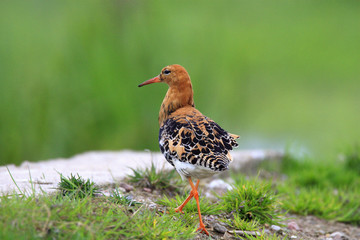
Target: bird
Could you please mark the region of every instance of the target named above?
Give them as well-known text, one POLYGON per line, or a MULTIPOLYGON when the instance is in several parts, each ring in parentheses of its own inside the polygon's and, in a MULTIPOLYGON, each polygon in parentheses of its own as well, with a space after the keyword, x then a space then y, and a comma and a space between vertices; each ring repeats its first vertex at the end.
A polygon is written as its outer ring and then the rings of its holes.
POLYGON ((160 74, 138 85, 138 87, 154 83, 166 83, 169 87, 161 105, 158 119, 160 127, 158 140, 160 149, 165 158, 176 170, 180 175, 183 180, 187 179, 191 187, 191 191, 186 199, 179 207, 175 208, 175 212, 183 213, 184 206, 193 198, 195 198, 199 217, 199 228, 196 230, 209 235, 202 220, 200 208, 198 188, 200 179, 206 178, 227 170, 232 159, 229 151, 238 146, 236 140, 240 136, 227 132, 214 121, 204 115, 194 107, 193 90, 191 80, 189 75, 185 68, 177 64, 165 66, 161 71, 160 74), (195 186, 192 179, 197 179, 195 186))

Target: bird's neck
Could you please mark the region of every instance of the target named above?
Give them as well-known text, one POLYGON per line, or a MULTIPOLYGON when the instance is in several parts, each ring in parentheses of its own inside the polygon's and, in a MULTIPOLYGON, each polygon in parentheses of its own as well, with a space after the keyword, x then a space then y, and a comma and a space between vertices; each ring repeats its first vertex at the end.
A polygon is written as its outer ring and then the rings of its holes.
POLYGON ((159 121, 160 127, 164 121, 174 112, 178 109, 186 106, 190 106, 194 107, 193 93, 191 81, 188 82, 179 86, 170 86, 164 99, 161 105, 160 111, 159 114, 159 121))

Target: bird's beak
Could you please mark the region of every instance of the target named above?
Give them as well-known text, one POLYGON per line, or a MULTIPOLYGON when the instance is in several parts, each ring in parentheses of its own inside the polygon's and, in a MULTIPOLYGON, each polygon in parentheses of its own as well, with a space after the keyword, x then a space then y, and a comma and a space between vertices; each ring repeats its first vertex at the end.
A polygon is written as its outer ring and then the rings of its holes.
POLYGON ((142 83, 137 86, 139 87, 143 87, 141 86, 147 85, 153 83, 157 83, 162 81, 160 81, 160 77, 159 75, 142 83))

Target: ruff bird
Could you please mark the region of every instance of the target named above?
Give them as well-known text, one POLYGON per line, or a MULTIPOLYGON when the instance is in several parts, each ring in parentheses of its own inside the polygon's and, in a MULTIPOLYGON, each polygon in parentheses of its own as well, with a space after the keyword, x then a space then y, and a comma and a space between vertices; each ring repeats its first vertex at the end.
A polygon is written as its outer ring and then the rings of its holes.
POLYGON ((194 197, 197 204, 200 225, 197 230, 209 235, 202 220, 199 201, 198 187, 200 179, 206 178, 223 171, 227 170, 232 159, 229 151, 238 146, 236 140, 239 136, 227 132, 211 119, 203 115, 200 111, 195 108, 192 85, 190 77, 185 68, 179 65, 170 65, 163 68, 159 75, 140 84, 139 87, 153 83, 166 83, 169 87, 164 99, 161 105, 158 119, 160 127, 159 136, 159 146, 166 159, 176 170, 180 175, 182 179, 187 179, 192 189, 186 200, 174 211, 183 213, 184 206, 194 197), (196 185, 193 184, 192 178, 197 179, 196 185))

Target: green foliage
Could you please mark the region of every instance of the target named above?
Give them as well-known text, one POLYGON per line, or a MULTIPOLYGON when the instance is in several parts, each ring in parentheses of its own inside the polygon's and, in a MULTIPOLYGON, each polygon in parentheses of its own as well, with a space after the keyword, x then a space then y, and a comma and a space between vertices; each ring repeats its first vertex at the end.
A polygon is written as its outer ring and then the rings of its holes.
POLYGON ((114 203, 123 205, 128 206, 134 206, 138 204, 142 204, 142 203, 135 201, 132 196, 128 195, 124 195, 120 193, 118 189, 114 189, 112 192, 110 199, 110 201, 114 202, 114 203))
POLYGON ((70 177, 67 178, 60 174, 60 181, 58 185, 58 187, 62 196, 68 196, 71 198, 84 198, 88 196, 93 197, 97 192, 98 194, 98 188, 96 187, 94 182, 90 181, 90 179, 85 180, 77 174, 77 177, 71 174, 70 177))
POLYGON ((283 208, 288 210, 291 212, 302 215, 314 215, 326 219, 356 224, 360 225, 360 200, 359 202, 360 191, 358 187, 350 189, 346 189, 337 190, 329 188, 298 187, 289 184, 284 184, 278 187, 280 193, 284 193, 283 208))
POLYGON ((163 190, 169 192, 179 192, 182 186, 181 180, 177 173, 175 169, 171 170, 157 169, 154 163, 152 161, 151 167, 143 169, 132 169, 132 174, 128 175, 129 182, 136 184, 139 187, 144 187, 152 189, 156 189, 163 190))
MULTIPOLYGON (((201 197, 199 196, 200 207, 202 215, 203 214, 217 214, 221 213, 224 209, 222 205, 218 202, 219 203, 213 203, 209 201, 206 197, 201 197)), ((187 195, 177 195, 173 198, 168 198, 165 194, 162 198, 157 201, 157 203, 168 207, 171 209, 174 209, 181 205, 187 197, 187 195)), ((183 210, 184 212, 193 213, 198 213, 196 201, 193 197, 193 199, 189 201, 186 205, 183 210)))
MULTIPOLYGON (((43 195, 35 198, 34 196, 28 197, 16 195, 15 197, 5 196, 0 196, 0 239, 90 239, 192 239, 195 235, 193 226, 188 226, 171 214, 164 214, 140 208, 134 212, 129 211, 127 207, 115 204, 106 197, 96 197, 94 198, 87 196, 81 199, 71 199, 66 196, 60 198, 54 195, 43 195)), ((193 222, 186 218, 186 221, 193 222)))
POLYGON ((195 230, 192 225, 192 227, 188 227, 181 221, 174 219, 174 214, 158 214, 154 212, 148 211, 143 212, 141 217, 137 217, 136 226, 138 230, 138 235, 134 238, 139 239, 188 239, 195 236, 195 230))
POLYGON ((271 183, 267 182, 262 182, 257 179, 251 179, 247 180, 243 178, 239 178, 234 186, 233 190, 229 191, 224 195, 220 197, 223 201, 222 205, 223 204, 227 212, 232 213, 239 216, 239 218, 248 221, 257 221, 261 224, 267 223, 270 224, 278 224, 281 215, 279 211, 279 205, 280 203, 277 195, 272 191, 271 183))
POLYGON ((360 179, 357 173, 353 171, 349 171, 342 162, 338 161, 322 161, 311 159, 297 159, 287 154, 283 160, 283 164, 280 171, 286 174, 289 176, 288 182, 289 180, 297 186, 327 188, 325 187, 334 188, 340 188, 344 186, 350 186, 360 184, 360 179))
POLYGON ((281 170, 288 177, 286 181, 278 183, 277 190, 283 195, 283 208, 292 212, 305 215, 311 214, 326 219, 356 224, 360 225, 360 204, 359 200, 360 192, 359 187, 360 181, 360 177, 356 170, 356 151, 353 151, 352 154, 346 156, 344 162, 338 161, 331 161, 325 162, 319 161, 315 161, 311 159, 297 159, 289 155, 284 158, 281 170))
POLYGON ((244 136, 243 147, 259 138, 264 142, 263 147, 279 146, 285 142, 294 140, 302 143, 311 149, 329 156, 334 152, 339 142, 351 142, 356 140, 360 134, 358 109, 359 97, 360 53, 358 32, 353 29, 360 29, 359 1, 312 1, 264 2, 260 4, 256 1, 214 1, 210 3, 204 1, 170 1, 164 4, 160 1, 148 1, 144 3, 133 1, 90 1, 85 5, 77 1, 48 1, 44 4, 35 4, 27 1, 21 4, 16 1, 0 1, 0 59, 1 65, 0 98, 0 165, 7 163, 20 163, 24 160, 36 161, 60 156, 65 157, 89 150, 128 149, 146 149, 158 150, 157 136, 158 132, 157 112, 167 88, 164 84, 138 89, 137 84, 158 74, 163 66, 174 63, 183 64, 190 74, 193 82, 196 106, 226 129, 244 136))
POLYGON ((345 165, 349 170, 354 171, 358 174, 360 174, 360 146, 358 145, 354 145, 354 147, 349 150, 348 151, 345 155, 345 165))
POLYGON ((259 221, 255 220, 253 220, 249 221, 242 218, 241 217, 239 214, 235 214, 234 216, 233 214, 233 219, 224 219, 223 221, 229 225, 231 227, 235 229, 239 229, 243 231, 256 231, 258 230, 260 225, 259 221))

